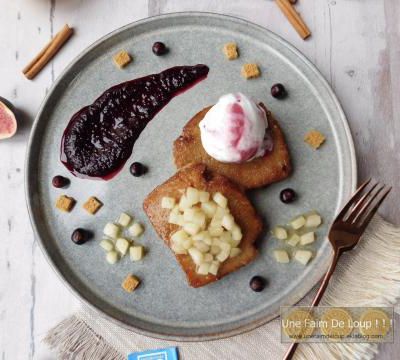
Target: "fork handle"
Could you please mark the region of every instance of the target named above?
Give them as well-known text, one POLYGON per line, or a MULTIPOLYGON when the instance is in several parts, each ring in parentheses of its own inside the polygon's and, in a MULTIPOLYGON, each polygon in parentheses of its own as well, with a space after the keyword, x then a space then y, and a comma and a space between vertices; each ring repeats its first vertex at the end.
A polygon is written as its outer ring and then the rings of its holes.
MULTIPOLYGON (((339 259, 342 253, 339 251, 334 250, 334 255, 329 268, 313 300, 311 306, 317 306, 320 302, 326 290, 329 283, 331 277, 335 269, 339 259)), ((286 353, 285 352, 284 360, 290 360, 292 359, 297 348, 299 344, 300 343, 292 343, 286 353)))

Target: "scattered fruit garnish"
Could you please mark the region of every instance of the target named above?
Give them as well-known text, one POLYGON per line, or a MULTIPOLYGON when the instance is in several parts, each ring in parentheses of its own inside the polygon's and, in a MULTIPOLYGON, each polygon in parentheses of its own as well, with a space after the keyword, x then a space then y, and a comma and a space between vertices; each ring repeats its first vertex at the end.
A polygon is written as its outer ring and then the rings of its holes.
POLYGON ((106 261, 110 264, 115 264, 118 260, 118 253, 115 251, 111 251, 106 254, 106 261))
POLYGON ((314 213, 309 215, 306 218, 306 222, 305 227, 310 228, 315 228, 319 226, 322 222, 322 220, 319 214, 314 213))
POLYGON ((134 237, 139 237, 144 231, 144 230, 141 224, 140 224, 136 222, 131 226, 129 228, 129 233, 134 237))
POLYGON ((312 257, 312 252, 308 250, 297 250, 294 257, 295 259, 296 260, 302 264, 305 265, 309 262, 312 257))
POLYGON ((131 246, 129 250, 130 254, 130 257, 131 261, 139 261, 143 258, 144 254, 144 250, 143 246, 131 246))
POLYGON ((123 238, 119 238, 116 240, 115 247, 122 256, 124 256, 127 252, 129 248, 130 244, 130 243, 127 239, 123 238))
POLYGON ((301 228, 306 224, 306 220, 304 216, 300 215, 302 216, 297 217, 294 219, 289 223, 294 230, 297 230, 301 228))
POLYGON ((111 241, 107 239, 103 239, 100 243, 100 246, 107 252, 112 251, 114 248, 114 243, 111 241))
POLYGON ((298 234, 294 233, 293 233, 288 240, 287 244, 293 247, 297 246, 297 245, 300 241, 300 236, 298 234))
POLYGON ((111 223, 107 223, 103 230, 104 235, 105 235, 113 239, 117 239, 120 232, 120 228, 119 226, 115 224, 110 222, 111 223))
POLYGON ((287 244, 291 248, 274 250, 273 253, 275 260, 282 263, 289 263, 290 258, 294 258, 305 265, 309 262, 312 257, 312 252, 308 250, 299 250, 298 247, 306 246, 314 243, 316 239, 316 235, 315 230, 322 224, 322 218, 317 212, 314 211, 295 217, 289 224, 287 228, 283 226, 276 226, 271 233, 279 240, 287 240, 287 244))
POLYGON ((315 233, 313 232, 308 232, 300 236, 300 245, 304 246, 312 243, 315 241, 315 233))
POLYGON ((282 84, 278 83, 276 84, 274 84, 271 88, 271 94, 274 98, 281 99, 285 98, 287 96, 287 92, 285 88, 282 84))
POLYGON ((140 280, 135 276, 131 274, 124 279, 124 280, 122 284, 122 288, 126 291, 130 293, 134 291, 139 285, 140 284, 140 280))
POLYGON ((171 242, 170 246, 174 253, 184 255, 189 254, 196 266, 196 272, 201 275, 211 274, 216 276, 221 263, 225 261, 229 258, 235 257, 241 254, 241 250, 239 247, 243 234, 239 226, 235 223, 235 219, 231 214, 228 205, 228 200, 222 193, 218 192, 211 194, 205 191, 201 191, 193 187, 189 187, 183 191, 179 200, 171 197, 162 197, 161 202, 162 208, 170 210, 168 223, 180 226, 181 228, 171 235, 171 242))
POLYGON ((71 236, 71 239, 75 244, 80 245, 84 244, 89 238, 89 233, 85 230, 81 228, 78 228, 74 230, 71 236))
POLYGON ((152 49, 153 53, 157 56, 160 56, 166 54, 168 52, 168 48, 166 46, 163 42, 155 42, 152 47, 152 49))
POLYGON ((14 136, 17 130, 17 122, 13 110, 13 106, 7 100, 0 98, 0 140, 9 138, 14 136))
POLYGON ((133 176, 138 177, 142 176, 143 175, 147 172, 147 168, 142 164, 139 162, 135 162, 131 164, 130 168, 130 172, 133 176))
POLYGON ((288 236, 287 231, 285 228, 278 226, 276 226, 273 231, 274 236, 279 240, 283 240, 287 239, 288 236))
POLYGON ((278 250, 274 250, 273 253, 275 258, 277 262, 282 263, 289 263, 290 260, 289 257, 288 253, 284 250, 280 249, 278 250))
POLYGON ((125 227, 129 226, 132 220, 132 217, 129 215, 123 212, 124 213, 121 213, 119 217, 117 222, 120 226, 125 227))
POLYGON ((253 277, 252 277, 249 284, 251 289, 256 292, 260 292, 265 289, 266 281, 263 277, 259 276, 255 276, 253 277))
POLYGON ((56 188, 63 188, 69 185, 70 184, 70 180, 69 179, 64 177, 60 175, 56 175, 58 176, 54 176, 52 180, 52 185, 56 188))
POLYGON ((296 193, 293 189, 289 188, 285 188, 287 189, 283 189, 280 193, 280 200, 284 203, 289 203, 293 202, 296 198, 296 193))

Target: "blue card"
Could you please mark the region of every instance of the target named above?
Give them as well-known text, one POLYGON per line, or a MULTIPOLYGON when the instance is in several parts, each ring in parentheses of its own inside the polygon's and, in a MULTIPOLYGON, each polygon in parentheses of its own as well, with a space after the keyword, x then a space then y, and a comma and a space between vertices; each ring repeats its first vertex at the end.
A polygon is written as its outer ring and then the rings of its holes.
POLYGON ((176 347, 172 347, 168 348, 162 349, 143 351, 145 352, 136 352, 128 355, 128 360, 178 360, 178 352, 176 347))

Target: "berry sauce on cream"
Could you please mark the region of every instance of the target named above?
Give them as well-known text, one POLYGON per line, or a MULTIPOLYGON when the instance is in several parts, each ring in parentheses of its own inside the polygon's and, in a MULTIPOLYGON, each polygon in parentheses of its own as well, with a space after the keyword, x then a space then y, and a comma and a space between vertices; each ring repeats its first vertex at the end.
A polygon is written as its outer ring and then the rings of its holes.
POLYGON ((209 68, 205 65, 197 65, 195 66, 181 66, 168 69, 160 73, 147 76, 116 85, 107 90, 92 104, 83 108, 73 115, 63 134, 61 146, 61 161, 75 176, 84 178, 109 180, 120 171, 132 153, 134 144, 146 126, 162 108, 168 104, 171 99, 190 88, 208 76, 209 68))

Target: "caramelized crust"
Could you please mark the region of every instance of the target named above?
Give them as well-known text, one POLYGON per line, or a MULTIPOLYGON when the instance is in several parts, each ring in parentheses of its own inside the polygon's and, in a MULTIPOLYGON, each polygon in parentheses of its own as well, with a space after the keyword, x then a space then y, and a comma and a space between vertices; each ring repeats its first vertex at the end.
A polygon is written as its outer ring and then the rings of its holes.
POLYGON ((211 170, 215 171, 229 178, 246 189, 262 187, 275 182, 285 179, 290 175, 291 169, 291 165, 290 156, 284 136, 276 120, 268 110, 267 113, 269 124, 271 129, 274 142, 274 147, 272 152, 262 157, 257 158, 251 161, 239 164, 225 163, 220 162, 209 156, 205 151, 201 142, 199 123, 211 107, 207 107, 195 115, 184 127, 181 136, 174 143, 173 150, 174 160, 178 169, 190 163, 203 163, 211 170))
POLYGON ((193 287, 200 287, 215 281, 249 263, 256 257, 257 253, 254 243, 258 237, 262 229, 262 222, 256 211, 242 190, 235 184, 225 177, 213 171, 208 170, 204 164, 191 164, 181 169, 173 176, 165 182, 154 189, 146 198, 143 205, 145 211, 156 231, 169 247, 171 235, 179 229, 179 226, 168 223, 168 219, 170 210, 161 208, 161 199, 165 196, 173 197, 179 199, 183 193, 179 191, 191 186, 200 190, 212 193, 221 192, 228 200, 228 205, 235 220, 242 230, 243 236, 240 246, 242 252, 237 257, 231 258, 222 263, 217 276, 209 274, 205 276, 197 274, 195 270, 196 267, 189 255, 175 255, 180 265, 185 272, 189 283, 193 287))

